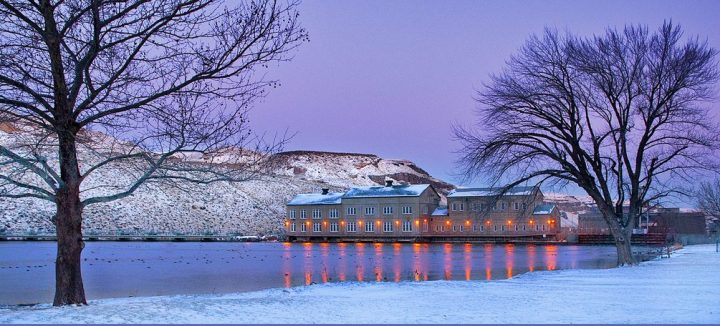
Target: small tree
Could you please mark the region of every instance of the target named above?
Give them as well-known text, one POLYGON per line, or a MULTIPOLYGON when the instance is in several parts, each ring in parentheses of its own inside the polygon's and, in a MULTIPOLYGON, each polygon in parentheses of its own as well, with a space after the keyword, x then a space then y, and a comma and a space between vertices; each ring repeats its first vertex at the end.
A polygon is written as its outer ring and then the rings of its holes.
MULTIPOLYGON (((246 180, 257 171, 257 164, 264 161, 265 152, 243 150, 256 142, 247 126, 247 109, 273 83, 262 79, 259 71, 270 63, 289 59, 287 55, 307 37, 298 23, 297 3, 293 1, 258 0, 250 2, 211 0, 0 0, 0 118, 15 122, 28 136, 12 145, 0 146, 0 198, 40 198, 56 204, 55 222, 58 244, 54 305, 86 304, 81 268, 83 209, 89 205, 116 200, 130 195, 142 185, 152 182, 178 180, 201 183, 246 180), (112 166, 124 168, 131 182, 119 189, 102 183, 103 170, 112 166), (85 184, 94 179, 92 188, 85 184)), ((259 145, 257 149, 273 151, 276 141, 268 146, 259 145)))
POLYGON ((681 29, 666 22, 656 33, 649 33, 647 27, 627 26, 621 31, 610 28, 602 35, 587 39, 571 35, 561 36, 556 31, 546 30, 543 36, 532 36, 520 51, 507 62, 507 67, 501 74, 492 76, 491 81, 479 94, 480 112, 477 131, 457 126, 453 132, 463 145, 459 162, 468 178, 486 174, 493 182, 508 177, 514 181, 508 187, 528 182, 544 183, 548 181, 576 184, 593 198, 608 225, 617 245, 618 265, 637 263, 631 252, 631 235, 636 219, 650 203, 680 191, 677 181, 700 169, 711 168, 714 164, 712 155, 719 145, 718 130, 701 104, 711 98, 711 91, 718 77, 716 51, 697 39, 683 40, 681 29))

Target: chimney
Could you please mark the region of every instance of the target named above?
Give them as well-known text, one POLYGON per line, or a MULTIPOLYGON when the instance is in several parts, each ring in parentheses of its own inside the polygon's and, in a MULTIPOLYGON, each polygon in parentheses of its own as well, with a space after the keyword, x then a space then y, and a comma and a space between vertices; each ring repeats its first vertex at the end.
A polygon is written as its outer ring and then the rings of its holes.
POLYGON ((327 195, 329 192, 329 188, 322 188, 322 195, 327 195))
POLYGON ((386 183, 385 186, 388 187, 392 187, 393 183, 393 180, 386 180, 385 183, 386 183))

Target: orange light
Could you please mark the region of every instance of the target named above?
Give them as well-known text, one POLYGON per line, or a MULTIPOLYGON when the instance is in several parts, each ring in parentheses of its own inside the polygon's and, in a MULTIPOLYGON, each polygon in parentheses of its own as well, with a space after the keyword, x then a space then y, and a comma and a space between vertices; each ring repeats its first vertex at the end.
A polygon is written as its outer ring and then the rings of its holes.
POLYGON ((289 224, 286 220, 285 225, 286 226, 290 225, 289 224))
POLYGON ((488 220, 487 219, 486 224, 490 224, 491 222, 492 221, 488 220))
POLYGON ((468 225, 470 225, 470 221, 468 219, 465 224, 468 225))
POLYGON ((509 220, 507 222, 508 225, 512 224, 512 222, 513 221, 509 220))
POLYGON ((427 219, 424 219, 423 222, 427 223, 427 219))
POLYGON ((309 220, 307 223, 306 221, 306 225, 309 225, 310 224, 309 220))
POLYGON ((363 222, 361 220, 357 222, 359 223, 357 224, 362 225, 363 222))
POLYGON ((548 219, 547 224, 551 224, 551 220, 549 220, 548 219))
POLYGON ((531 220, 530 219, 529 224, 533 224, 534 222, 535 221, 531 220))
POLYGON ((343 221, 339 222, 342 224, 340 225, 344 225, 345 222, 343 221))
POLYGON ((378 224, 381 224, 381 222, 382 221, 378 220, 377 219, 376 224, 380 225, 378 224))
POLYGON ((449 225, 452 223, 450 221, 446 221, 446 224, 449 225))
POLYGON ((400 221, 396 221, 396 225, 399 225, 400 221))
POLYGON ((415 223, 417 225, 419 225, 420 221, 419 223, 419 220, 416 220, 415 223))
POLYGON ((325 221, 322 223, 325 225, 328 223, 325 221))

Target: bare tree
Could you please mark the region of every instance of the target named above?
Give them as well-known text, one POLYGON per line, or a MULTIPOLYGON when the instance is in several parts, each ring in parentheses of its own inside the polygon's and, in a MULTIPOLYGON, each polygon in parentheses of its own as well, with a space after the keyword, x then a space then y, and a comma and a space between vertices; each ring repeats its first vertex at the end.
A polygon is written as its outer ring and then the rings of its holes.
MULTIPOLYGON (((86 304, 79 259, 83 248, 81 228, 84 208, 92 204, 116 200, 130 195, 144 183, 179 179, 192 182, 241 181, 251 177, 264 156, 262 151, 242 150, 252 144, 258 144, 247 124, 247 108, 274 83, 264 79, 261 72, 268 64, 288 60, 290 52, 308 37, 298 24, 297 3, 293 0, 220 1, 214 0, 0 0, 0 116, 28 129, 30 136, 12 146, 0 146, 0 196, 11 198, 39 198, 55 203, 57 211, 55 221, 58 243, 54 305, 86 304), (112 165, 124 167, 134 181, 122 188, 106 187, 88 189, 82 183, 112 165)), ((259 150, 272 150, 277 143, 264 147, 260 141, 259 150)))
POLYGON ((716 179, 711 182, 702 182, 696 194, 697 198, 697 205, 710 219, 709 232, 717 234, 720 230, 720 180, 716 179))
POLYGON ((691 176, 693 171, 714 166, 713 156, 719 144, 716 128, 703 105, 711 101, 712 89, 718 77, 716 51, 697 39, 684 40, 680 27, 665 22, 657 32, 651 33, 643 26, 627 26, 622 30, 609 29, 602 35, 586 39, 549 30, 541 36, 532 36, 520 51, 509 60, 505 71, 491 77, 491 82, 479 94, 479 118, 476 129, 456 126, 453 133, 463 146, 459 163, 468 177, 486 176, 493 181, 512 179, 510 187, 523 183, 551 182, 577 185, 593 198, 614 236, 618 257, 618 265, 635 264, 630 242, 634 223, 648 205, 669 195, 683 192, 676 181, 691 176))

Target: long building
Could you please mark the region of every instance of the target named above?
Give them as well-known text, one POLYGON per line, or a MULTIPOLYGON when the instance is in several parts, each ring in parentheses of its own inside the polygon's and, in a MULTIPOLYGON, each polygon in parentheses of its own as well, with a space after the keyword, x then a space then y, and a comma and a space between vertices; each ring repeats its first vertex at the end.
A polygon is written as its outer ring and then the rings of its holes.
POLYGON ((501 188, 465 188, 452 191, 447 196, 448 206, 440 206, 441 197, 430 184, 394 185, 389 180, 385 186, 363 187, 354 187, 343 193, 330 192, 326 189, 319 193, 297 195, 287 203, 285 227, 289 240, 294 241, 318 240, 323 241, 489 241, 518 240, 552 240, 559 230, 559 211, 555 205, 544 203, 541 191, 536 187, 515 187, 504 193, 500 192, 501 188))

